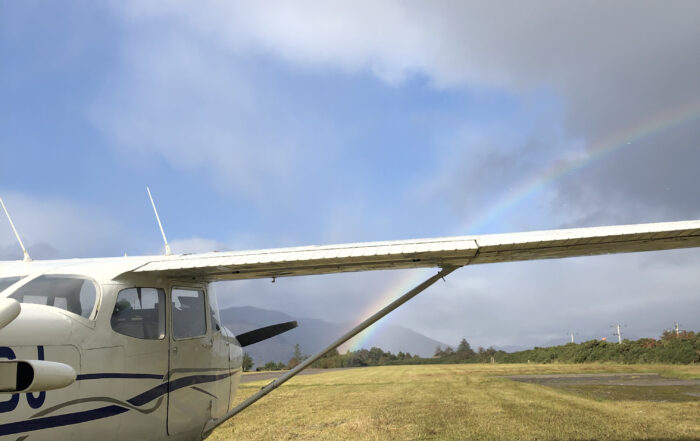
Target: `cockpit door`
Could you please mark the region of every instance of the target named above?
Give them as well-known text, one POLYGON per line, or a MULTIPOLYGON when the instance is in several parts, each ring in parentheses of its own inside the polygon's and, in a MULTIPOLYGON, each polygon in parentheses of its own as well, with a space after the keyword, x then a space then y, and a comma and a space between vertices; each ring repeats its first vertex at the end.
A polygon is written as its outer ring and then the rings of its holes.
POLYGON ((210 311, 205 286, 176 286, 171 288, 171 325, 168 416, 168 434, 173 435, 194 431, 201 431, 205 423, 216 415, 222 401, 227 405, 230 388, 230 379, 227 353, 225 359, 216 352, 217 326, 210 311))

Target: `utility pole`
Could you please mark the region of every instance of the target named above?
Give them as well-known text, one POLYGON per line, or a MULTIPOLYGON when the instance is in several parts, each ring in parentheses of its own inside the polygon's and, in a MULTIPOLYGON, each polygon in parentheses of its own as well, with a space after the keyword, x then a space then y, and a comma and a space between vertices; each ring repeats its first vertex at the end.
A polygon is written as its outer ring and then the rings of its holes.
POLYGON ((680 326, 678 322, 674 322, 675 328, 676 337, 678 338, 679 336, 679 326, 680 326))
POLYGON ((626 326, 626 325, 617 324, 615 325, 611 325, 611 327, 616 328, 616 333, 612 334, 618 337, 618 343, 621 344, 622 342, 622 338, 621 327, 626 326))

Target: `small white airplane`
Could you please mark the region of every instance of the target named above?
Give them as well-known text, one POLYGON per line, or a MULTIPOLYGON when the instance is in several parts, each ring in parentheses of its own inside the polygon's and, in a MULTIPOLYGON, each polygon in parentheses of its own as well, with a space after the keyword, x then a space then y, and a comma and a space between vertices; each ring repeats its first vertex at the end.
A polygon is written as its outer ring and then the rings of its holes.
POLYGON ((171 255, 164 235, 167 255, 158 256, 32 261, 17 235, 25 260, 0 262, 0 440, 198 440, 206 438, 212 430, 335 348, 456 269, 466 265, 695 247, 700 246, 700 220, 690 221, 503 234, 195 254, 171 255), (207 290, 209 282, 218 281, 423 267, 441 268, 439 272, 382 309, 324 349, 238 405, 233 405, 242 370, 242 348, 295 327, 294 322, 270 326, 237 336, 221 325, 216 300, 207 290))

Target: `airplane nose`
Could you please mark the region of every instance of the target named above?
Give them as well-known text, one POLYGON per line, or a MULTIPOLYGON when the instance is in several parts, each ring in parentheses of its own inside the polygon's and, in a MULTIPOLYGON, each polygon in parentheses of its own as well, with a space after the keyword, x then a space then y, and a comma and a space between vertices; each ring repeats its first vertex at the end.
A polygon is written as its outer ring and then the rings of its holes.
POLYGON ((14 320, 20 313, 21 309, 20 303, 14 299, 8 298, 0 299, 0 330, 6 326, 14 320))

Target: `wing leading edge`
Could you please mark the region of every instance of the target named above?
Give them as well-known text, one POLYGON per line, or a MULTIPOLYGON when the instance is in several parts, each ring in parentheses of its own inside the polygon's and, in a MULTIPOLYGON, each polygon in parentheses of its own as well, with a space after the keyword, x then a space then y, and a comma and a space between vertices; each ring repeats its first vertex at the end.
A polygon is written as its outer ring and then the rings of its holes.
POLYGON ((688 221, 600 227, 470 236, 302 247, 155 257, 150 261, 132 270, 122 273, 120 277, 138 274, 157 273, 163 276, 175 278, 192 278, 209 281, 294 276, 371 270, 455 266, 503 262, 573 257, 580 256, 700 247, 700 220, 688 221))

